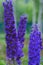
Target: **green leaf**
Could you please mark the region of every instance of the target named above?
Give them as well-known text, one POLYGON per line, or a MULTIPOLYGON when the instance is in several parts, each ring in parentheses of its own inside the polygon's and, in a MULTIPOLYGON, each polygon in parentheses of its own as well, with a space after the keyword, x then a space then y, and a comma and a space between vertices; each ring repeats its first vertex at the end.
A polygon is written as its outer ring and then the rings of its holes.
POLYGON ((0 60, 0 65, 5 65, 7 64, 3 61, 5 60, 0 60))

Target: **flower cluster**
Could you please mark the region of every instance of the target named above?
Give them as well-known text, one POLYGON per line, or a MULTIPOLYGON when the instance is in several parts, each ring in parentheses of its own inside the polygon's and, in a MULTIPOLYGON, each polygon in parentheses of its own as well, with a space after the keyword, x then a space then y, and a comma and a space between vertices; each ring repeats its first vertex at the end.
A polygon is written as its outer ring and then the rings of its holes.
MULTIPOLYGON (((17 34, 16 29, 16 27, 14 26, 16 26, 13 13, 13 8, 12 1, 7 1, 3 3, 4 9, 4 16, 5 26, 6 38, 6 42, 7 46, 6 44, 6 50, 7 58, 16 59, 17 63, 20 65, 21 62, 20 59, 23 55, 22 47, 21 42, 22 44, 21 40, 19 40, 18 34, 21 28, 19 30, 17 34)), ((25 22, 26 24, 25 19, 26 21, 26 17, 22 17, 24 18, 21 20, 24 20, 25 23, 24 22, 23 25, 25 24, 26 25, 25 22)), ((23 34, 22 36, 24 36, 24 33, 23 32, 25 31, 23 30, 24 31, 20 33, 23 34)), ((23 27, 22 25, 21 27, 23 27)), ((21 21, 21 22, 22 22, 22 21, 21 21)))
POLYGON ((20 42, 17 41, 19 41, 17 35, 16 31, 14 18, 13 13, 13 8, 12 10, 13 6, 12 8, 12 2, 7 2, 9 3, 3 3, 4 7, 4 15, 5 19, 4 17, 5 21, 5 26, 6 36, 7 48, 6 46, 7 50, 7 56, 10 58, 14 58, 19 55, 21 56, 22 53, 17 53, 20 52, 21 52, 22 48, 21 50, 20 42))
POLYGON ((23 43, 25 38, 24 37, 26 29, 27 17, 26 15, 22 15, 20 18, 20 21, 18 31, 18 37, 21 43, 23 49, 24 46, 23 43))
MULTIPOLYGON (((13 48, 14 44, 13 33, 15 34, 15 38, 16 36, 16 29, 14 29, 14 25, 15 25, 14 23, 14 19, 12 7, 12 3, 10 2, 5 2, 3 3, 4 9, 4 15, 5 27, 6 36, 6 40, 7 46, 6 45, 7 50, 6 48, 6 53, 8 58, 12 58, 12 53, 13 50, 12 50, 14 47, 13 48)), ((14 53, 16 51, 13 52, 14 53)))
POLYGON ((35 26, 33 27, 30 35, 29 45, 29 49, 28 53, 29 55, 29 59, 28 62, 29 60, 28 65, 40 65, 40 53, 42 45, 42 42, 41 33, 38 29, 37 25, 33 25, 35 26))
MULTIPOLYGON (((24 43, 24 38, 26 27, 27 20, 27 16, 26 15, 22 15, 20 19, 20 21, 18 31, 18 38, 20 42, 21 46, 22 49, 24 46, 23 41, 24 43)), ((21 63, 20 58, 20 54, 17 58, 17 62, 20 63, 21 63), (18 60, 19 60, 19 61, 18 62, 18 60)), ((19 50, 19 52, 20 52, 20 51, 19 50)))

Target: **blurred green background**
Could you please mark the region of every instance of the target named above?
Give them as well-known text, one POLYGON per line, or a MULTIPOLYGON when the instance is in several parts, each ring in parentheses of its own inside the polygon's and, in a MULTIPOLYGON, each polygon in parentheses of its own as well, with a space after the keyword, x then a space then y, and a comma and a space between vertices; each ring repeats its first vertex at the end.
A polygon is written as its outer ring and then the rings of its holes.
MULTIPOLYGON (((32 12, 33 6, 34 8, 33 1, 34 1, 35 4, 36 8, 36 14, 37 16, 36 16, 38 19, 38 14, 39 6, 39 0, 33 0, 32 2, 32 0, 13 0, 14 12, 15 17, 16 16, 17 27, 18 27, 20 19, 20 16, 23 14, 27 14, 28 18, 28 20, 26 30, 25 39, 23 51, 24 51, 25 55, 21 60, 22 60, 22 65, 28 65, 28 55, 27 57, 28 53, 28 49, 29 35, 31 30, 32 22, 32 12)), ((5 36, 5 32, 4 21, 4 17, 3 13, 4 11, 2 3, 6 0, 0 0, 0 65, 6 65, 6 47, 5 36)), ((42 58, 40 59, 43 60, 43 52, 41 52, 41 56, 42 58)), ((43 65, 43 62, 41 61, 41 65, 43 65)), ((36 21, 37 21, 37 20, 36 19, 36 21)))

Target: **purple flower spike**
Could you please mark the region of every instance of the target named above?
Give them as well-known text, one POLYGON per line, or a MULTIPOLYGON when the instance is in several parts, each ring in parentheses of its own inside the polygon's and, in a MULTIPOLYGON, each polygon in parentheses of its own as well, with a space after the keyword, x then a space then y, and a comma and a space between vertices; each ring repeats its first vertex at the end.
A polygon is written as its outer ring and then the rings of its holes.
POLYGON ((41 31, 40 33, 37 26, 38 25, 34 25, 33 29, 32 30, 30 35, 29 46, 29 51, 28 52, 29 56, 29 60, 28 65, 40 65, 40 53, 42 45, 42 44, 41 31))
MULTIPOLYGON (((13 7, 12 7, 12 3, 11 2, 8 3, 4 6, 4 19, 5 19, 6 42, 7 42, 7 55, 9 58, 12 58, 12 57, 14 58, 16 55, 18 56, 17 52, 19 51, 19 48, 21 48, 21 46, 19 45, 20 43, 18 43, 19 40, 18 40, 17 33, 16 34, 15 21, 14 21, 14 16, 13 16, 13 7)), ((20 50, 22 50, 20 49, 20 50)), ((5 4, 5 3, 4 3, 5 4)))
POLYGON ((18 37, 22 45, 22 49, 24 45, 23 46, 24 38, 24 37, 26 29, 27 17, 26 15, 22 15, 20 18, 20 21, 18 31, 18 37))
POLYGON ((10 2, 7 2, 3 3, 4 9, 4 16, 5 26, 6 38, 6 52, 7 58, 10 58, 14 60, 15 59, 19 65, 20 65, 20 59, 23 55, 22 47, 20 43, 21 43, 18 38, 18 35, 16 31, 15 22, 13 12, 13 7, 12 2, 8 1, 10 2))
MULTIPOLYGON (((22 49, 24 45, 23 46, 24 38, 24 37, 26 29, 27 17, 28 16, 24 15, 22 16, 21 16, 19 25, 18 32, 18 38, 20 42, 21 48, 22 49)), ((18 65, 22 64, 21 63, 21 60, 20 60, 22 56, 23 58, 24 54, 22 53, 21 57, 19 54, 18 56, 16 60, 17 60, 18 65)), ((18 52, 21 53, 21 51, 18 52)))
MULTIPOLYGON (((15 42, 18 41, 18 37, 17 37, 16 28, 15 28, 15 21, 14 21, 13 10, 12 10, 12 6, 11 6, 13 4, 10 2, 6 4, 6 6, 4 6, 5 31, 6 31, 6 40, 8 45, 10 45, 12 51, 13 48, 12 48, 14 46, 16 47, 18 42, 15 42), (11 7, 11 8, 10 8, 11 7)), ((16 49, 14 51, 16 51, 16 49)), ((9 55, 10 55, 10 54, 9 55)))
POLYGON ((6 37, 6 41, 7 45, 6 46, 6 53, 8 58, 15 58, 16 56, 16 46, 17 46, 15 41, 16 41, 15 37, 16 39, 16 32, 15 23, 14 19, 13 10, 12 2, 7 3, 9 2, 5 2, 4 4, 3 2, 4 10, 4 15, 5 27, 6 37))

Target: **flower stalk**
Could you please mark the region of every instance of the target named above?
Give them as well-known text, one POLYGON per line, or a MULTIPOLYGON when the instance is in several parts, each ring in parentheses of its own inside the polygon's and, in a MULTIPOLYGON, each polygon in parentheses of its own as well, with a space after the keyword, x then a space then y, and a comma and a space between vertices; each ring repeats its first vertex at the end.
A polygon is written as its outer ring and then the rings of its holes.
POLYGON ((30 34, 29 45, 29 49, 28 53, 29 57, 28 65, 32 65, 30 64, 35 65, 40 65, 40 53, 42 46, 42 42, 41 33, 38 29, 37 25, 35 24, 32 29, 32 30, 30 34))

